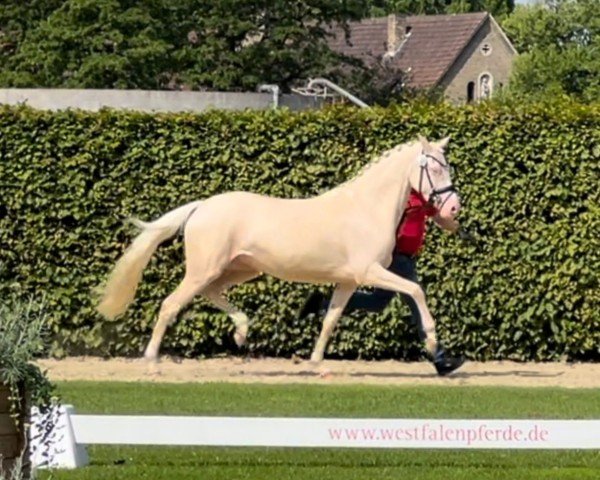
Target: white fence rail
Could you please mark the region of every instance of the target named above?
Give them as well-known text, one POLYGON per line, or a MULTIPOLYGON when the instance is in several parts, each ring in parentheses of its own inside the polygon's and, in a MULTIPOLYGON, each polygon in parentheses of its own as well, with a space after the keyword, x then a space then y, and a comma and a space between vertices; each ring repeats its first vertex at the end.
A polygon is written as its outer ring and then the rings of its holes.
POLYGON ((356 448, 490 449, 600 449, 600 420, 507 420, 489 419, 473 420, 451 419, 377 419, 321 418, 205 417, 170 416, 90 415, 77 415, 71 406, 61 408, 51 444, 39 445, 36 441, 36 429, 31 433, 35 449, 33 460, 36 465, 47 463, 52 467, 73 468, 88 463, 84 445, 95 444, 144 445, 245 446, 356 448))

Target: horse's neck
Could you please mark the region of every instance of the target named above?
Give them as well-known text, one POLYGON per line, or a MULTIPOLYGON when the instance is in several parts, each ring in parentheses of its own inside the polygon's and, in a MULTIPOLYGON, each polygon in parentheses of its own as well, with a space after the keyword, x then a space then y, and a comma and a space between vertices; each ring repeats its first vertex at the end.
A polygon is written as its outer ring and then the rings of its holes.
POLYGON ((409 175, 410 171, 410 158, 412 158, 412 148, 406 146, 399 150, 393 150, 390 154, 373 164, 346 187, 356 195, 370 199, 377 211, 381 212, 383 216, 398 223, 406 205, 410 189, 409 175))

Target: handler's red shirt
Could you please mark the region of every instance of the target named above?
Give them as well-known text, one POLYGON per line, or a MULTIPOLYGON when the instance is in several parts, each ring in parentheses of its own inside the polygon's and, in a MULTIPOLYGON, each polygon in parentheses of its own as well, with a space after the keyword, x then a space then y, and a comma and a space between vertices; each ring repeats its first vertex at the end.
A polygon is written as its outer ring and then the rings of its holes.
POLYGON ((437 210, 435 207, 428 205, 422 195, 415 190, 411 190, 408 201, 407 207, 402 220, 397 230, 396 237, 396 252, 411 256, 418 254, 424 242, 426 230, 426 219, 437 214, 437 210))

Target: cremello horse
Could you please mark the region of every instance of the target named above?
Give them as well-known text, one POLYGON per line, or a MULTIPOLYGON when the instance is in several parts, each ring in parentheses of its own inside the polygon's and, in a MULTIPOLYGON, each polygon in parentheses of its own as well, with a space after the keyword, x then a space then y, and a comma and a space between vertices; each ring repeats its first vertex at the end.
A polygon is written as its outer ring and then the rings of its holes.
POLYGON ((426 305, 424 293, 419 286, 388 271, 395 240, 395 231, 403 213, 411 187, 439 208, 440 217, 453 218, 460 208, 460 201, 453 188, 449 168, 443 152, 449 139, 431 143, 420 136, 418 141, 393 148, 369 165, 355 178, 321 195, 306 199, 281 199, 244 192, 232 192, 189 203, 171 211, 151 223, 134 222, 143 229, 117 263, 105 287, 98 311, 109 319, 121 314, 133 299, 143 270, 160 243, 173 236, 182 228, 184 232, 186 264, 185 276, 177 288, 163 302, 144 357, 155 362, 166 327, 175 320, 177 314, 199 293, 230 315, 236 327, 235 340, 238 345, 245 343, 248 327, 248 317, 229 303, 224 296, 226 289, 265 273, 289 281, 313 283, 335 283, 336 287, 310 360, 314 362, 322 361, 327 342, 350 296, 361 284, 410 294, 418 305, 426 335, 426 348, 434 355, 437 345, 434 321, 426 305))

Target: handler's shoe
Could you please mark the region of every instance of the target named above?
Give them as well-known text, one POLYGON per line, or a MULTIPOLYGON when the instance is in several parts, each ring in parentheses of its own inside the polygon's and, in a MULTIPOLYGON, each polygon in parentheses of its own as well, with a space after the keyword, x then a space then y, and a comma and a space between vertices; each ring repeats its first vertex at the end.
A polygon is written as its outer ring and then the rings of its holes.
POLYGON ((307 317, 311 314, 320 314, 323 312, 324 294, 318 290, 315 290, 309 294, 309 295, 300 309, 298 315, 298 319, 303 319, 307 317))
POLYGON ((465 360, 462 356, 457 358, 447 357, 444 351, 441 347, 438 347, 433 363, 439 376, 445 376, 454 371, 460 367, 464 364, 465 360))

